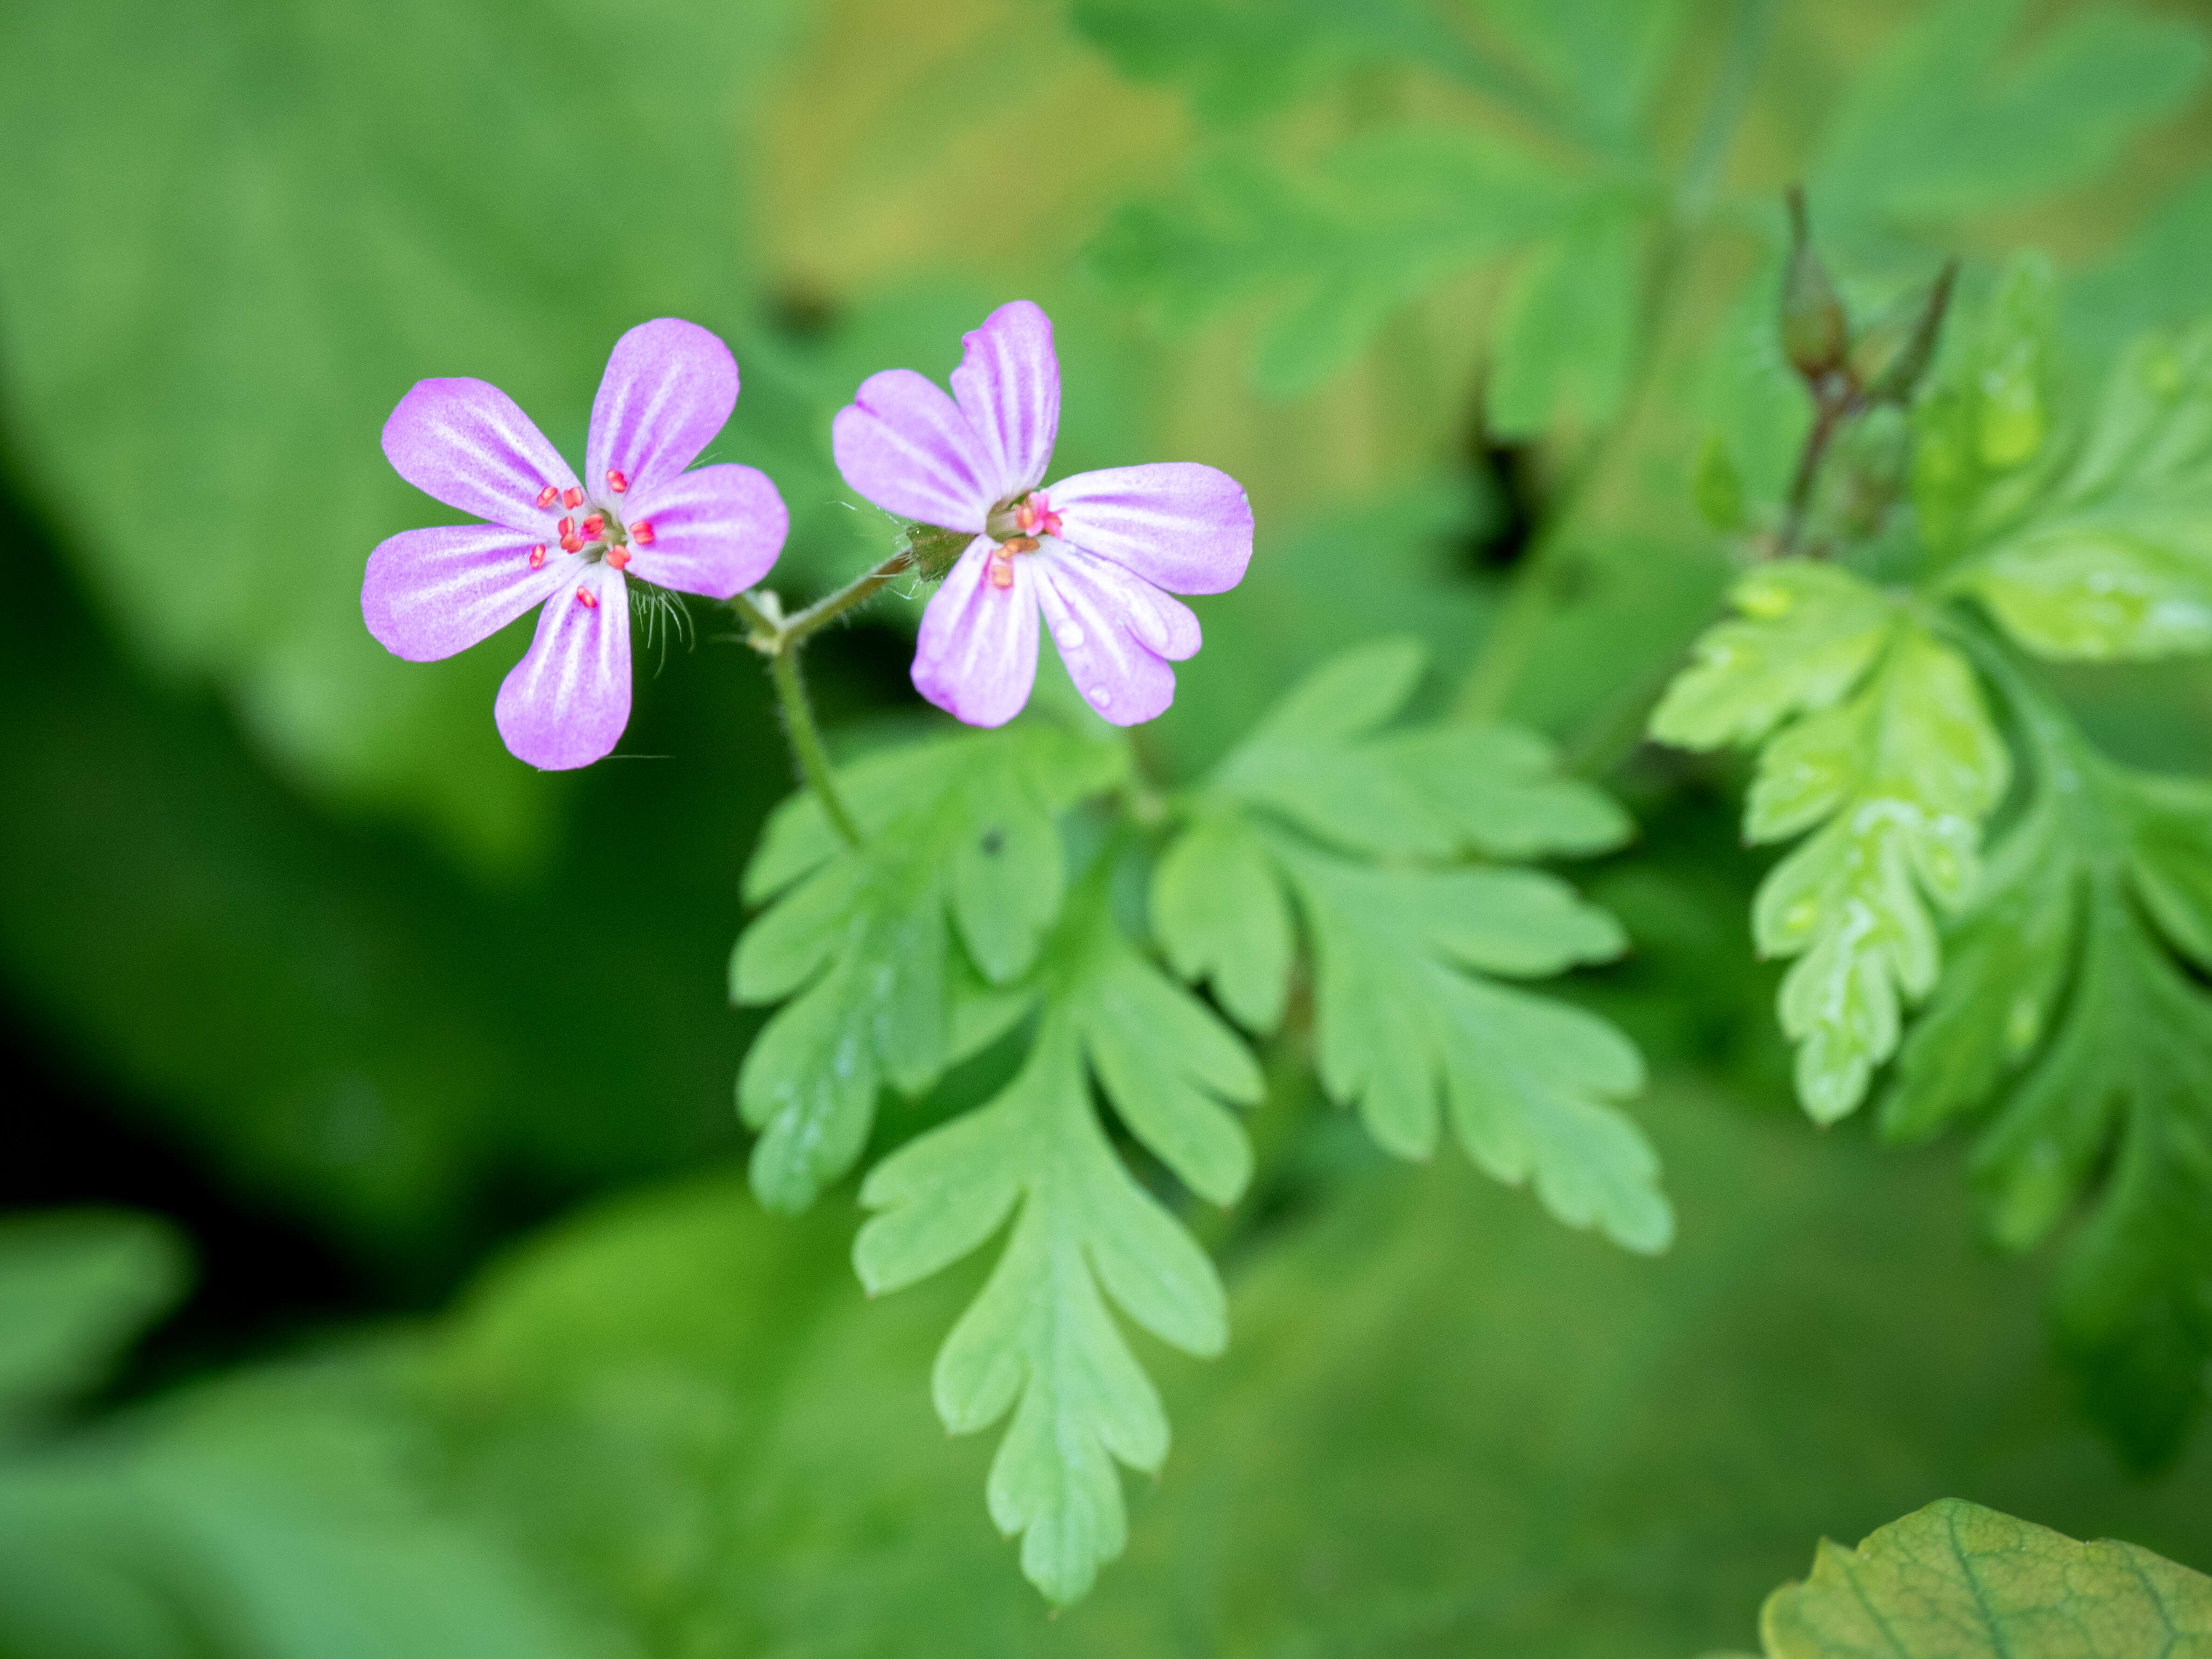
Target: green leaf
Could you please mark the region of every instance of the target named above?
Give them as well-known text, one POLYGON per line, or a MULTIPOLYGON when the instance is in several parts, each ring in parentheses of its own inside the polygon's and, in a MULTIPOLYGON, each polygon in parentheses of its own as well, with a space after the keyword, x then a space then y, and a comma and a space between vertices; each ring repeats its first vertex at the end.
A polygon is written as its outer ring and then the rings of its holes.
POLYGON ((1030 967, 1059 908, 1064 875, 1055 812, 1113 784, 1125 753, 1033 722, 998 732, 966 734, 895 748, 849 767, 842 783, 866 839, 860 849, 845 848, 810 791, 789 799, 772 819, 746 875, 747 896, 775 901, 743 934, 731 960, 731 995, 738 1002, 790 1001, 772 1018, 748 1051, 738 1078, 738 1103, 746 1123, 762 1132, 751 1163, 756 1188, 772 1208, 802 1209, 860 1157, 884 1083, 911 1097, 929 1088, 951 1058, 948 988, 953 935, 988 981, 1006 984, 1030 967))
POLYGON ((1830 1122, 1856 1109, 1873 1071, 1895 1050, 1903 1002, 1918 1002, 1934 988, 1941 965, 1936 925, 1922 895, 1949 911, 1964 906, 1977 887, 1981 829, 2009 781, 2009 760, 1966 661, 1913 623, 1903 623, 1866 687, 1850 702, 1808 718, 1781 734, 1764 750, 1745 817, 1748 839, 1774 842, 1826 824, 1768 874, 1753 904, 1753 936, 1763 955, 1798 957, 1782 986, 1778 1006, 1784 1033, 1799 1043, 1796 1075, 1801 1100, 1815 1121, 1830 1122))
POLYGON ((1498 1180, 1533 1182, 1544 1206, 1571 1225, 1599 1228, 1633 1249, 1663 1249, 1672 1224, 1649 1146, 1613 1103, 1642 1087, 1642 1064, 1632 1046, 1602 1019, 1496 983, 1488 975, 1532 978, 1619 955, 1626 943, 1615 922, 1553 877, 1498 867, 1403 868, 1403 859, 1449 862, 1472 851, 1510 858, 1601 849, 1626 837, 1626 817, 1595 789, 1560 775, 1541 741, 1513 729, 1440 726, 1381 731, 1417 688, 1424 655, 1413 641, 1385 640, 1340 653, 1297 684, 1200 787, 1191 819, 1154 871, 1151 911, 1172 964, 1188 979, 1210 978, 1225 1006, 1252 1030, 1273 1030, 1287 999, 1293 957, 1285 893, 1294 897, 1313 952, 1321 1073, 1330 1097, 1358 1110, 1379 1144, 1402 1158, 1431 1155, 1445 1109, 1467 1153, 1498 1180), (1395 862, 1378 869, 1314 843, 1395 862))
POLYGON ((1614 1103, 1642 1090, 1644 1066, 1632 1044, 1597 1016, 1496 983, 1488 975, 1537 975, 1619 955, 1626 943, 1616 923, 1554 878, 1530 872, 1484 869, 1436 873, 1369 870, 1308 850, 1278 835, 1272 845, 1313 940, 1320 1073, 1331 1098, 1356 1109, 1377 1142, 1401 1158, 1431 1156, 1443 1111, 1468 1156, 1488 1174, 1511 1185, 1530 1181, 1546 1209, 1569 1226, 1597 1229, 1632 1250, 1658 1252, 1672 1239, 1672 1211, 1658 1186, 1658 1161, 1642 1133, 1614 1103))
POLYGON ((36 1408, 56 1403, 97 1382, 123 1347, 182 1295, 189 1274, 184 1249, 168 1228, 149 1217, 88 1211, 17 1215, 0 1224, 0 1426, 36 1408))
POLYGON ((2115 368, 2094 418, 2068 463, 2034 499, 1985 536, 1951 580, 1955 589, 1974 594, 2019 642, 2046 657, 2083 659, 2153 658, 2212 647, 2212 327, 2176 337, 2154 336, 2136 343, 2115 368))
POLYGON ((1809 562, 1777 562, 1760 567, 1737 582, 1729 598, 1745 619, 1721 623, 1698 640, 1692 662, 1671 682, 1650 721, 1651 736, 1675 746, 1700 750, 1758 742, 1786 719, 1833 705, 1863 678, 1894 627, 1893 613, 1877 591, 1836 566, 1809 562))
POLYGON ((1626 392, 1636 343, 1644 217, 1633 202, 1594 210, 1533 252, 1507 291, 1492 348, 1495 359, 1485 404, 1489 430, 1503 439, 1530 439, 1562 424, 1583 430, 1602 426, 1619 410, 1626 392))
POLYGON ((1298 94, 1331 74, 1368 64, 1415 63, 1481 85, 1495 76, 1424 0, 1290 0, 1290 3, 1261 4, 1251 0, 1073 0, 1069 9, 1074 25, 1134 79, 1188 82, 1194 110, 1203 118, 1221 122, 1250 116, 1298 94))
POLYGON ((1917 15, 1852 82, 1824 137, 1808 191, 1826 223, 1845 236, 2011 207, 2097 176, 2148 127, 2181 108, 2203 80, 2209 54, 2203 29, 2180 19, 2110 6, 2077 9, 2042 32, 2022 53, 2013 47, 2025 0, 1948 0, 1917 15))
POLYGON ((1871 586, 1832 566, 1777 563, 1747 576, 1731 597, 1747 617, 1711 629, 1653 714, 1654 736, 1699 749, 1768 735, 1746 809, 1746 838, 1759 843, 1815 832, 1767 875, 1754 902, 1753 932, 1762 955, 1798 958, 1779 992, 1784 1031, 1797 1043, 1797 1093, 1808 1113, 1822 1123, 1849 1115, 1899 1038, 1900 1005, 1923 999, 1936 983, 1941 954, 1927 899, 1954 911, 1968 902, 1978 880, 1980 828, 2005 793, 2010 764, 1966 661, 1871 586))
POLYGON ((1145 1329, 1191 1354, 1218 1354, 1227 1339, 1223 1291, 1210 1261, 1188 1232, 1135 1182, 1108 1142, 1092 1102, 1085 1062, 1132 1133, 1194 1191, 1219 1203, 1233 1202, 1250 1176, 1249 1146, 1224 1102, 1249 1104, 1261 1097, 1261 1076, 1249 1053, 1216 1019, 1129 949, 1108 915, 1102 880, 1071 915, 1046 971, 1042 1021, 1022 1073, 992 1102, 902 1147, 871 1172, 860 1196, 874 1214, 854 1244, 854 1266, 872 1294, 914 1284, 978 1248, 1013 1215, 1012 1233, 988 1282, 939 1350, 932 1387, 939 1414, 953 1433, 978 1431, 1013 1412, 988 1481, 989 1511, 1002 1534, 1022 1535, 1023 1571, 1055 1603, 1079 1599, 1127 1541, 1117 1462, 1157 1472, 1168 1449, 1169 1427, 1157 1393, 1108 1312, 1108 1297, 1145 1329))
POLYGON ((1850 1659, 1876 1653, 1902 1659, 2143 1659, 2212 1653, 2212 1579, 2126 1542, 2079 1543, 2056 1532, 1960 1499, 1948 1498, 1876 1530, 1854 1551, 1822 1540, 1809 1579, 1777 1589, 1762 1609, 1759 1631, 1768 1659, 1850 1659))
POLYGON ((1676 0, 1585 0, 1585 3, 1565 7, 1543 0, 1479 0, 1478 13, 1514 47, 1518 59, 1548 97, 1550 109, 1569 131, 1598 145, 1631 149, 1679 39, 1686 9, 1676 0))
POLYGON ((2169 1456, 2204 1402, 2206 1360, 2212 1358, 2212 1242, 2202 1222, 2212 1201, 2212 999, 2177 959, 2207 960, 2206 895, 2212 892, 2212 785, 2137 774, 2103 760, 2045 708, 2028 714, 2039 762, 2036 799, 1993 858, 1986 888, 1960 931, 1954 968, 1905 1047, 1883 1123, 1893 1136, 1919 1138, 1971 1113, 1995 1109, 1973 1154, 1989 1230, 2008 1249, 2027 1249, 2087 1206, 2061 1269, 2055 1310, 2063 1347, 2087 1375, 2090 1407, 2132 1460, 2148 1465, 2169 1456))
POLYGON ((1112 284, 1145 302, 1168 327, 1190 327, 1246 299, 1273 294, 1279 303, 1256 349, 1261 376, 1268 392, 1285 396, 1309 389, 1349 362, 1395 309, 1446 276, 1516 248, 1570 222, 1590 191, 1526 151, 1479 131, 1404 126, 1360 135, 1328 152, 1308 179, 1293 180, 1254 154, 1218 153, 1195 169, 1181 195, 1128 204, 1110 220, 1091 250, 1092 265, 1112 284))
POLYGON ((1221 764, 1208 783, 1213 792, 1289 822, 1321 840, 1360 853, 1441 858, 1470 851, 1518 858, 1608 850, 1628 837, 1629 820, 1600 790, 1559 773, 1549 746, 1532 733, 1503 726, 1434 726, 1376 735, 1413 695, 1426 655, 1418 641, 1400 638, 1375 641, 1340 653, 1299 682, 1221 764))
POLYGON ((1200 817, 1171 844, 1155 872, 1150 893, 1151 921, 1172 968, 1188 981, 1210 981, 1223 1006, 1242 1026, 1258 1034, 1273 1031, 1280 1024, 1287 998, 1295 945, 1289 902, 1269 860, 1265 843, 1237 814, 1224 812, 1200 817))

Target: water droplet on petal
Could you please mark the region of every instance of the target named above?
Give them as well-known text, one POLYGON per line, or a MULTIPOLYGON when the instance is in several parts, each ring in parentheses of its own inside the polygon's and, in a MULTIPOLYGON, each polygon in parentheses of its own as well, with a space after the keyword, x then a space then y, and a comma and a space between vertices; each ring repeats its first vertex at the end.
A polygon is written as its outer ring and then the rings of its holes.
POLYGON ((1071 623, 1063 627, 1057 636, 1060 644, 1069 650, 1081 647, 1085 641, 1086 636, 1083 629, 1079 625, 1071 623))
POLYGON ((1111 701, 1110 689, 1102 685, 1093 689, 1091 694, 1092 699, 1097 705, 1102 708, 1108 706, 1111 701))

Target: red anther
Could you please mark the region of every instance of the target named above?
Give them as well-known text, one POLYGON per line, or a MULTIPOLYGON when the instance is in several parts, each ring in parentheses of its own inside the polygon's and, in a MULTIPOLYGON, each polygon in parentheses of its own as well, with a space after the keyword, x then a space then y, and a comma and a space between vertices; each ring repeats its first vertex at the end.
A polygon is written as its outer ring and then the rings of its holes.
POLYGON ((655 539, 655 533, 650 522, 641 521, 629 526, 629 534, 631 540, 640 545, 652 545, 655 539))
POLYGON ((543 568, 549 549, 543 544, 535 545, 531 550, 528 560, 529 568, 534 570, 543 568))
POLYGON ((622 471, 611 469, 606 474, 606 482, 611 490, 617 495, 625 493, 629 486, 629 480, 622 471))
POLYGON ((578 602, 589 609, 597 609, 599 602, 597 596, 586 586, 580 585, 575 592, 575 597, 578 602))
POLYGON ((989 564, 989 581, 995 589, 1004 590, 1011 588, 1015 581, 1011 556, 1002 546, 993 550, 989 564))
POLYGON ((596 512, 586 516, 582 523, 581 532, 586 540, 597 540, 604 536, 605 529, 605 520, 603 514, 596 512))
POLYGON ((572 509, 580 504, 584 499, 583 493, 580 489, 572 487, 562 491, 560 499, 564 507, 572 509))
POLYGON ((605 556, 605 562, 617 571, 624 570, 630 562, 632 556, 628 549, 617 547, 610 550, 605 556))
POLYGON ((1056 537, 1061 533, 1062 521, 1058 514, 1048 510, 1042 514, 1041 522, 1037 527, 1041 535, 1056 537))
POLYGON ((1037 511, 1029 500, 1025 499, 1016 507, 1014 517, 1018 528, 1025 532, 1036 526, 1038 516, 1037 511))
POLYGON ((1009 539, 994 550, 994 556, 1004 558, 1014 554, 1033 552, 1039 549, 1040 544, 1036 538, 1023 536, 1009 539))
POLYGON ((558 524, 559 543, 565 551, 574 552, 580 550, 584 543, 576 532, 576 526, 573 518, 564 517, 558 524))
POLYGON ((552 506, 556 501, 559 499, 560 492, 557 487, 548 484, 541 491, 537 498, 536 506, 542 510, 552 506))

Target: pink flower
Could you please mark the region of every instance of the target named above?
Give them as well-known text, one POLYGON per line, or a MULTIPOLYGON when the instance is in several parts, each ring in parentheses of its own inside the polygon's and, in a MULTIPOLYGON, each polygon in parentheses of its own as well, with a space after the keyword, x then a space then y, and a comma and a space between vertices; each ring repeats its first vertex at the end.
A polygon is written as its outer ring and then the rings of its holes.
POLYGON ((874 374, 832 423, 835 459, 848 483, 867 500, 900 516, 974 536, 926 611, 911 678, 930 701, 970 725, 1001 726, 1025 706, 1035 682, 1040 609, 1077 686, 1102 716, 1123 726, 1156 718, 1173 700, 1173 662, 1190 658, 1202 643, 1197 618, 1169 593, 1216 593, 1236 586, 1252 554, 1253 517, 1243 488, 1222 471, 1192 463, 1155 464, 1080 474, 1041 489, 1056 434, 1061 392, 1048 319, 1033 302, 1004 305, 966 337, 963 361, 951 376, 952 397, 910 369, 874 374))
POLYGON ((369 556, 361 602, 367 628, 392 653, 411 662, 444 659, 489 636, 534 605, 543 605, 532 646, 501 686, 494 713, 503 742, 518 758, 549 770, 581 767, 610 753, 627 725, 631 702, 629 581, 727 599, 757 583, 775 562, 787 530, 787 512, 771 481, 754 468, 725 464, 684 471, 727 422, 739 391, 737 365, 722 341, 696 325, 665 318, 634 327, 617 343, 593 404, 582 482, 514 401, 489 383, 471 379, 422 380, 402 399, 383 429, 384 452, 402 477, 440 501, 489 522, 406 532, 382 542, 369 556))

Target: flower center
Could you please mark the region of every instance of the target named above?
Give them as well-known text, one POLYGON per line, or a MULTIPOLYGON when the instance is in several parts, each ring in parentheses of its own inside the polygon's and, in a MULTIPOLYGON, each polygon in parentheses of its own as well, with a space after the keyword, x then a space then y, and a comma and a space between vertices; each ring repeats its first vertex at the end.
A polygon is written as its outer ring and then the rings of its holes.
MULTIPOLYGON (((656 538, 652 523, 643 519, 627 523, 617 511, 575 488, 562 489, 548 483, 535 500, 539 509, 562 513, 554 528, 555 539, 562 553, 580 556, 586 563, 603 562, 619 572, 631 564, 634 548, 651 545, 656 538)), ((609 471, 605 481, 609 495, 618 497, 628 492, 630 480, 620 471, 609 471)), ((530 569, 542 569, 551 551, 551 543, 532 545, 526 556, 530 569)), ((577 593, 579 602, 595 606, 596 601, 580 586, 577 593)))
POLYGON ((1006 591, 1014 584, 1013 556, 1038 550, 1041 537, 1058 536, 1062 529, 1060 516, 1052 510, 1046 493, 1037 490, 996 507, 987 517, 986 532, 1000 543, 989 555, 988 579, 994 588, 1006 591))

